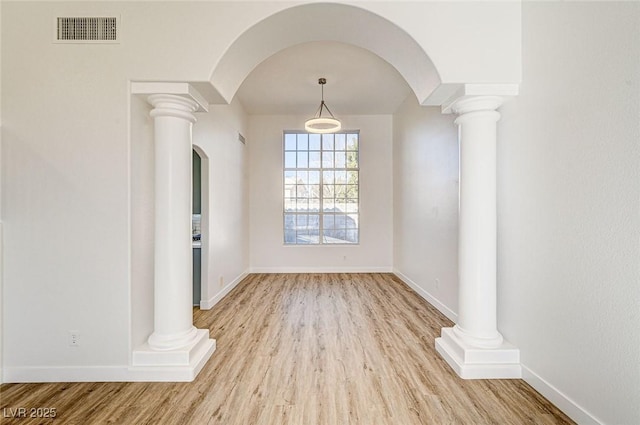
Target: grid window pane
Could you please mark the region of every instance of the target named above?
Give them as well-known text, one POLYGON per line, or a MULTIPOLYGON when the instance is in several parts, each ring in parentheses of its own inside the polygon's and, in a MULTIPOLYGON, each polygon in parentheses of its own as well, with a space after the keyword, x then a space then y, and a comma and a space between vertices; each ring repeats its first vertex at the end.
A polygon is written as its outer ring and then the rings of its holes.
POLYGON ((336 134, 335 137, 335 150, 338 151, 342 151, 346 149, 346 135, 344 134, 336 134))
POLYGON ((347 149, 350 150, 354 151, 358 151, 358 138, 359 140, 358 134, 349 134, 345 137, 347 137, 347 149))
POLYGON ((347 154, 347 161, 346 159, 347 164, 347 168, 351 169, 355 168, 359 168, 358 161, 358 152, 352 151, 348 151, 347 154))
POLYGON ((350 201, 356 201, 357 203, 358 195, 358 186, 356 185, 346 185, 345 198, 350 201))
POLYGON ((283 193, 284 201, 284 244, 350 244, 359 243, 359 170, 358 157, 359 137, 358 133, 315 134, 289 132, 284 135, 283 147, 284 163, 283 193))
POLYGON ((310 199, 309 202, 309 211, 312 212, 320 212, 320 202, 319 198, 315 199, 310 199))
POLYGON ((333 199, 324 199, 323 202, 323 212, 335 212, 335 204, 333 199))
POLYGON ((309 185, 308 188, 308 197, 311 199, 315 199, 319 200, 320 198, 320 185, 309 185))
POLYGON ((301 151, 308 150, 308 134, 298 134, 297 137, 297 150, 301 151))
POLYGON ((309 154, 309 168, 321 168, 321 153, 318 151, 310 151, 309 154))
POLYGON ((297 158, 296 152, 285 152, 285 168, 295 168, 296 166, 296 156, 297 158))
POLYGON ((309 137, 309 150, 315 151, 319 151, 321 148, 321 139, 320 134, 310 134, 309 137))
POLYGON ((308 229, 313 230, 318 230, 320 227, 319 215, 317 214, 310 214, 308 217, 308 229))
POLYGON ((323 185, 323 191, 322 195, 325 200, 333 199, 335 196, 335 186, 333 185, 323 185))
POLYGON ((308 178, 309 172, 307 171, 297 171, 296 176, 297 176, 296 181, 296 183, 301 184, 307 184, 308 182, 308 178))
POLYGON ((302 152, 298 151, 297 156, 297 168, 307 168, 308 166, 308 154, 307 150, 302 152))
POLYGON ((297 230, 305 229, 306 227, 308 216, 305 214, 298 214, 296 217, 296 222, 297 220, 296 226, 297 230))
POLYGON ((308 196, 308 190, 306 185, 298 185, 296 186, 297 196, 299 198, 307 198, 308 196))
POLYGON ((294 151, 297 149, 296 142, 296 135, 294 134, 285 134, 285 150, 290 151, 294 151))
POLYGON ((324 229, 333 229, 334 227, 335 220, 334 219, 334 215, 330 214, 325 214, 323 217, 323 225, 324 229))
POLYGON ((334 182, 334 178, 335 172, 333 171, 323 171, 323 183, 326 184, 333 184, 334 182))
POLYGON ((330 151, 334 150, 334 135, 332 134, 323 134, 322 137, 322 149, 325 151, 330 151))
POLYGON ((326 152, 326 151, 322 153, 322 168, 334 168, 334 156, 333 152, 326 152))

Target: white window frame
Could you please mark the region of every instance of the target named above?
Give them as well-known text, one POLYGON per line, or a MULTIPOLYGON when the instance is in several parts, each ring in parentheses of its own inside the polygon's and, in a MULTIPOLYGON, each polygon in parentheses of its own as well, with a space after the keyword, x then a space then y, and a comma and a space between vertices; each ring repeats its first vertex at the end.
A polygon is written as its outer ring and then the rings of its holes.
MULTIPOLYGON (((303 131, 287 130, 283 132, 282 152, 283 200, 282 232, 284 246, 351 246, 360 244, 360 130, 343 131, 327 134, 314 134, 303 131), (296 189, 299 185, 297 178, 295 183, 287 183, 287 173, 299 171, 305 172, 319 172, 318 210, 298 211, 297 206, 292 210, 287 210, 287 200, 294 199, 287 195, 287 190, 292 184, 296 189), (348 198, 346 194, 350 186, 356 186, 357 198, 355 204, 355 211, 340 211, 340 213, 325 211, 324 182, 324 171, 330 172, 344 172, 345 181, 337 184, 345 185, 345 202, 348 198), (307 135, 307 144, 311 137, 320 137, 320 151, 310 150, 308 144, 306 150, 300 148, 300 152, 319 152, 319 167, 312 167, 307 156, 307 167, 300 168, 296 167, 287 167, 286 153, 296 152, 296 158, 298 153, 298 135, 307 135), (298 223, 298 216, 306 216, 307 230, 310 216, 318 216, 317 241, 299 242, 300 233, 295 229, 294 241, 287 241, 287 216, 294 216, 294 223, 298 223), (323 167, 323 153, 331 152, 335 156, 335 135, 345 134, 345 167, 336 168, 334 162, 333 167, 323 167), (333 216, 334 224, 337 217, 344 217, 344 227, 327 229, 328 231, 333 230, 337 233, 344 232, 344 238, 337 238, 332 241, 328 240, 325 234, 325 217, 333 216), (296 150, 287 150, 286 140, 288 135, 296 135, 296 150), (347 155, 355 152, 358 167, 347 167, 348 162, 347 155), (325 150, 323 139, 325 137, 333 137, 334 142, 333 149, 325 150), (357 149, 348 150, 349 135, 356 135, 357 149), (356 184, 348 185, 348 179, 353 176, 355 171, 356 184), (345 238, 355 234, 355 242, 350 242, 345 238), (355 223, 355 227, 348 227, 350 221, 355 223)), ((354 209, 353 203, 344 202, 345 210, 354 209)), ((335 180, 331 183, 325 184, 335 186, 335 180)))

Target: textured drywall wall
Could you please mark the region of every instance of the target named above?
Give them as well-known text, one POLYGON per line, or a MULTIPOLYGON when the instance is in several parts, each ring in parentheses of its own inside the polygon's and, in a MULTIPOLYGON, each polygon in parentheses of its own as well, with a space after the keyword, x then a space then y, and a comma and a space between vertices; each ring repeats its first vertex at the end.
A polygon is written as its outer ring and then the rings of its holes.
POLYGON ((525 377, 542 391, 553 386, 555 401, 581 423, 640 424, 640 43, 640 4, 635 2, 553 3, 523 3, 523 81, 520 95, 503 106, 499 128, 498 173, 499 232, 498 273, 499 328, 507 339, 520 348, 525 377))
POLYGON ((458 285, 457 271, 458 201, 459 178, 457 129, 453 122, 455 116, 443 115, 438 107, 420 107, 411 95, 394 115, 393 176, 394 198, 394 271, 450 318, 456 318, 458 285))

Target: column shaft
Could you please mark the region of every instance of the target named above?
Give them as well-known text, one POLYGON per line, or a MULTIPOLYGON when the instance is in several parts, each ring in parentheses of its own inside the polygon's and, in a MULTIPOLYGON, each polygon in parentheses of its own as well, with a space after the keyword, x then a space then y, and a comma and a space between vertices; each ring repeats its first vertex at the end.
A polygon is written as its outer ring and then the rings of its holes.
POLYGON ((480 110, 461 114, 455 122, 459 127, 460 161, 459 249, 459 298, 458 323, 454 329, 458 335, 474 345, 484 347, 492 347, 500 345, 502 337, 497 330, 496 305, 496 252, 497 248, 496 197, 496 123, 501 115, 494 110, 480 110))
POLYGON ((155 107, 150 114, 154 118, 155 144, 155 204, 154 331, 148 341, 151 348, 158 350, 169 350, 184 346, 192 342, 196 335, 196 329, 193 325, 192 312, 192 255, 191 232, 192 206, 191 194, 192 162, 192 125, 195 120, 192 112, 196 110, 197 104, 189 99, 172 95, 151 95, 148 101, 155 107))
POLYGON ((458 320, 454 328, 443 328, 440 338, 435 339, 436 349, 459 376, 465 379, 480 379, 493 378, 500 379, 521 377, 518 349, 503 339, 497 328, 497 294, 496 277, 497 261, 496 154, 497 133, 496 128, 500 115, 496 110, 501 104, 503 98, 496 96, 472 96, 461 98, 454 102, 449 110, 459 115, 455 122, 459 127, 460 162, 459 225, 459 261, 458 320))

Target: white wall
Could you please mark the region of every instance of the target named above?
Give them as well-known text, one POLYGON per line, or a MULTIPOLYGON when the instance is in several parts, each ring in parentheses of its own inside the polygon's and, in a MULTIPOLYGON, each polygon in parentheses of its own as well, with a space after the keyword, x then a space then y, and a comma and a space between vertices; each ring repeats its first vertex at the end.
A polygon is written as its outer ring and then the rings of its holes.
POLYGON ((2 215, 4 231, 3 269, 3 371, 5 379, 10 369, 14 379, 37 368, 76 366, 128 364, 129 334, 129 181, 127 85, 122 72, 119 46, 60 46, 52 43, 52 14, 38 12, 36 6, 2 2, 2 105, 3 117, 2 158, 2 215), (68 330, 80 332, 80 346, 71 348, 68 343, 68 330))
POLYGON ((131 302, 130 311, 131 319, 130 352, 137 347, 144 343, 153 331, 154 321, 154 299, 148 295, 154 292, 154 236, 155 214, 154 182, 155 178, 154 155, 154 130, 153 121, 149 114, 151 107, 144 96, 130 96, 131 117, 130 155, 131 215, 131 252, 130 256, 131 266, 131 302))
POLYGON ((341 116, 344 130, 360 130, 360 244, 351 246, 284 246, 283 241, 283 163, 283 131, 300 129, 307 117, 297 116, 262 116, 258 115, 250 117, 251 217, 251 253, 251 271, 391 271, 392 263, 392 116, 341 116))
POLYGON ((393 117, 394 137, 393 150, 394 222, 394 270, 396 274, 454 321, 457 313, 457 284, 458 188, 458 150, 457 131, 451 115, 443 115, 438 107, 420 107, 411 95, 393 117))
POLYGON ((240 281, 249 270, 249 147, 238 140, 239 132, 246 138, 248 133, 248 119, 239 103, 233 102, 228 106, 211 106, 209 113, 200 115, 194 128, 193 137, 194 142, 208 158, 203 160, 203 169, 208 168, 207 174, 209 191, 208 202, 205 208, 203 196, 203 213, 208 210, 208 229, 205 233, 203 241, 203 256, 207 256, 208 268, 208 276, 202 276, 203 295, 201 306, 209 309, 240 281))
POLYGON ((499 328, 507 339, 520 348, 525 379, 581 423, 640 424, 640 43, 640 6, 637 2, 523 3, 523 80, 520 96, 503 106, 499 130, 498 165, 499 239, 498 250, 499 328))
POLYGON ((438 70, 442 83, 478 82, 493 82, 498 83, 519 82, 521 78, 521 57, 520 20, 521 6, 520 1, 380 1, 357 3, 399 25, 422 46, 438 70), (444 36, 447 42, 440 42, 444 36))

